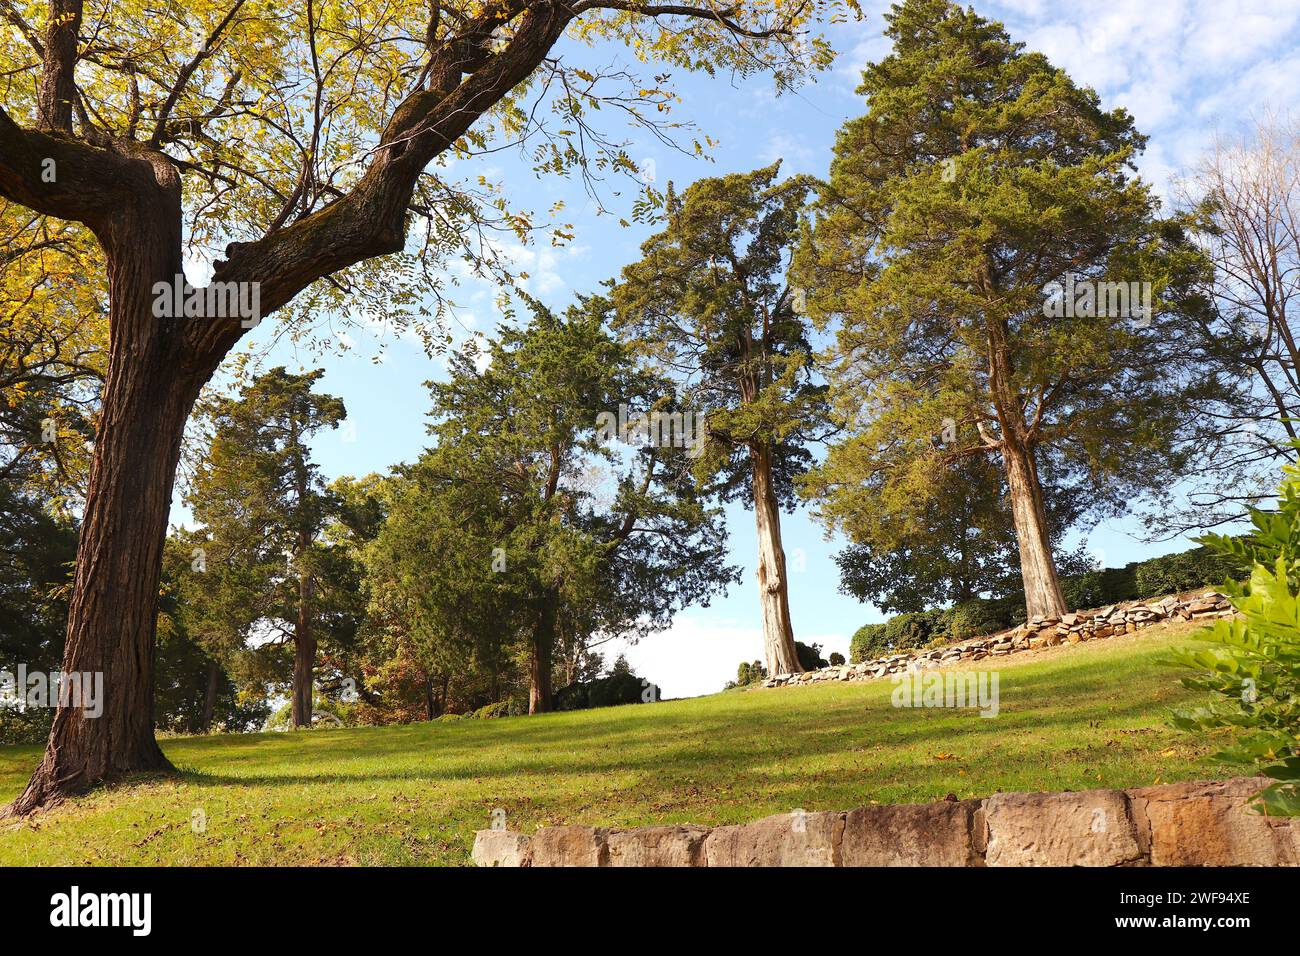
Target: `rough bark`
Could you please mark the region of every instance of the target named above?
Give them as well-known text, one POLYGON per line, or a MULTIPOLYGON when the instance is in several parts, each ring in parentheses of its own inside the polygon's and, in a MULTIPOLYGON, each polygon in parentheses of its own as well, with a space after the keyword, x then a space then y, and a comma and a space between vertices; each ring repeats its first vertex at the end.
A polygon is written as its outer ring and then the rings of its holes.
POLYGON ((44 129, 68 131, 72 130, 73 103, 77 94, 74 79, 74 68, 77 57, 78 36, 82 20, 82 0, 51 0, 49 21, 44 44, 44 68, 38 98, 38 123, 44 129))
POLYGON ((1062 616, 1067 610, 1054 562, 1041 485, 1031 450, 1015 443, 1004 443, 1003 453, 1014 525, 1016 530, 1028 619, 1062 616))
POLYGON ((547 594, 541 599, 537 623, 534 629, 531 646, 529 675, 530 679, 530 692, 529 713, 533 714, 551 711, 553 707, 552 680, 553 656, 555 646, 558 600, 555 594, 547 594))
POLYGON ((297 619, 295 623, 294 642, 294 666, 292 688, 291 715, 293 727, 311 727, 314 707, 314 664, 317 648, 317 642, 312 625, 313 586, 309 572, 302 567, 303 557, 298 560, 299 570, 297 619))
MULTIPOLYGON (((1033 452, 1034 427, 1027 426, 1023 417, 1023 403, 1014 385, 1012 362, 1005 321, 991 312, 986 324, 988 340, 989 384, 1001 436, 998 446, 1006 473, 1029 619, 1064 615, 1067 610, 1055 567, 1042 489, 1033 452)), ((990 268, 984 286, 991 291, 995 286, 990 268)))
POLYGON ((153 663, 161 559, 183 429, 202 380, 186 374, 176 350, 182 332, 173 320, 158 320, 152 315, 153 284, 180 271, 179 180, 162 176, 161 182, 141 183, 140 198, 98 232, 109 262, 111 347, 69 609, 63 672, 103 673, 104 707, 99 718, 88 718, 75 706, 57 710, 44 758, 12 809, 19 814, 127 773, 171 769, 153 736, 153 663))
POLYGON ((203 710, 200 723, 200 728, 203 733, 209 732, 212 725, 220 682, 221 670, 220 665, 214 661, 210 661, 208 665, 207 678, 203 710))
POLYGON ((772 482, 772 465, 770 449, 760 444, 751 449, 752 485, 758 544, 758 562, 757 575, 763 624, 765 655, 769 675, 803 672, 796 651, 789 606, 786 563, 781 534, 779 505, 772 482))

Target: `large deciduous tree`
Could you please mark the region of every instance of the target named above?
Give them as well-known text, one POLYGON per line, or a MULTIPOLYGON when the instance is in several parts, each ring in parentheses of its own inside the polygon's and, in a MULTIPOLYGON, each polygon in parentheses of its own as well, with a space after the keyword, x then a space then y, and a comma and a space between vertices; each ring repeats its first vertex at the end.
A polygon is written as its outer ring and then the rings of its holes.
POLYGON ((663 4, 633 0, 460 0, 324 7, 312 0, 291 10, 265 0, 204 0, 164 10, 72 0, 50 0, 43 23, 28 18, 29 8, 6 2, 0 10, 0 72, 6 77, 0 119, 0 197, 48 216, 85 224, 101 245, 109 287, 110 352, 69 613, 64 668, 105 674, 105 713, 93 721, 68 708, 57 712, 46 755, 13 809, 22 813, 127 772, 169 767, 153 736, 150 680, 161 557, 176 464, 187 414, 203 386, 253 320, 294 307, 354 304, 386 281, 372 260, 404 252, 414 222, 424 223, 423 238, 410 249, 428 264, 447 252, 483 250, 475 225, 494 220, 528 230, 528 219, 496 205, 496 194, 456 183, 434 161, 521 139, 539 141, 546 171, 630 166, 618 142, 594 134, 587 117, 609 95, 633 123, 655 126, 657 110, 673 98, 660 84, 645 84, 621 67, 601 75, 569 64, 556 47, 567 32, 576 44, 616 39, 672 69, 774 70, 783 81, 830 60, 828 48, 796 43, 796 34, 830 2, 663 4), (216 288, 258 297, 258 314, 207 307, 182 319, 158 316, 159 285, 179 282, 185 242, 224 252, 213 268, 216 288), (631 81, 633 94, 607 91, 620 77, 631 81), (543 109, 527 109, 530 91, 541 97, 543 109))
POLYGON ((781 506, 794 507, 793 480, 812 463, 805 444, 818 428, 823 390, 811 381, 811 349, 798 291, 786 284, 786 272, 809 183, 799 178, 777 183, 779 163, 754 172, 704 180, 689 186, 679 202, 671 195, 667 227, 642 245, 643 259, 625 269, 615 292, 619 327, 643 350, 679 378, 684 411, 704 418, 706 435, 696 474, 716 478, 724 500, 743 499, 754 509, 758 544, 757 572, 767 667, 771 674, 802 672, 796 651, 788 597, 788 573, 780 526, 781 506))
POLYGON ((1187 498, 1188 504, 1172 523, 1166 514, 1156 515, 1167 534, 1240 520, 1247 505, 1256 505, 1273 494, 1273 467, 1293 456, 1292 444, 1300 435, 1300 231, 1300 121, 1269 116, 1253 124, 1242 136, 1218 139, 1183 184, 1185 205, 1199 228, 1199 236, 1215 267, 1205 283, 1205 293, 1215 306, 1203 326, 1205 347, 1244 378, 1242 400, 1219 411, 1213 420, 1219 439, 1201 462, 1187 498))
POLYGON ((1029 616, 1060 615, 1066 610, 1052 551, 1052 527, 1044 488, 1049 482, 1081 496, 1093 515, 1119 512, 1145 490, 1162 487, 1198 449, 1190 439, 1199 410, 1220 392, 1213 365, 1199 347, 1189 318, 1206 307, 1192 292, 1205 264, 1174 221, 1161 221, 1148 187, 1132 173, 1133 158, 1144 142, 1124 110, 1103 111, 1093 90, 1079 87, 1045 58, 1011 41, 1002 26, 943 0, 906 0, 887 16, 893 52, 865 70, 859 92, 867 98, 868 112, 843 126, 798 266, 815 317, 840 319, 833 402, 849 437, 832 449, 812 486, 830 498, 853 493, 866 468, 881 472, 888 487, 873 507, 889 506, 890 493, 905 484, 919 495, 951 493, 950 482, 917 480, 976 456, 993 456, 1003 466, 1029 616), (1088 300, 1088 289, 1108 294, 1106 306, 1088 300))

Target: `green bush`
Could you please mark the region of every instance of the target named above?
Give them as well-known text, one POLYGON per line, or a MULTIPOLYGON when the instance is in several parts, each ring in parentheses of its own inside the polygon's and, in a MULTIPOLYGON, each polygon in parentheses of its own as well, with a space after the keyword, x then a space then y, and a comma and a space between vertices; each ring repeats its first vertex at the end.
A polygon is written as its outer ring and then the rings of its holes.
MULTIPOLYGON (((1217 586, 1230 579, 1243 577, 1247 566, 1241 556, 1201 547, 1180 553, 1132 563, 1122 568, 1098 569, 1061 577, 1062 589, 1068 608, 1080 610, 1196 589, 1208 585, 1217 586)), ((851 639, 850 658, 851 663, 924 647, 963 640, 1008 629, 1025 622, 1024 595, 1017 593, 994 599, 977 598, 947 609, 897 615, 881 623, 861 626, 851 639)))
POLYGON ((994 633, 1011 627, 1013 622, 1013 603, 1005 599, 990 600, 977 598, 958 605, 950 610, 945 634, 949 640, 958 641, 986 634, 994 633))
POLYGON ((1244 565, 1242 559, 1233 554, 1220 552, 1205 546, 1190 551, 1160 557, 1141 563, 1136 567, 1135 588, 1138 597, 1145 598, 1194 590, 1207 586, 1221 586, 1225 581, 1240 579, 1249 574, 1249 565, 1244 565))
POLYGON ((0 703, 0 745, 32 745, 45 743, 49 736, 54 712, 53 708, 34 708, 22 710, 0 703))
POLYGON ((468 715, 473 718, 482 719, 492 719, 511 715, 509 701, 497 701, 479 708, 468 715))
POLYGON ((828 658, 830 666, 843 666, 846 662, 845 656, 837 652, 832 652, 828 658))
POLYGON ((1216 755, 1224 761, 1253 767, 1277 781, 1258 797, 1270 815, 1300 816, 1300 657, 1300 505, 1300 468, 1292 464, 1284 469, 1287 477, 1280 489, 1281 499, 1275 513, 1250 509, 1255 531, 1248 539, 1209 535, 1201 539, 1210 551, 1237 565, 1251 567, 1250 579, 1242 585, 1228 579, 1223 586, 1240 617, 1219 621, 1201 634, 1211 645, 1203 649, 1183 649, 1174 656, 1175 663, 1198 670, 1198 676, 1182 680, 1183 686, 1209 692, 1212 697, 1204 707, 1174 712, 1173 725, 1190 733, 1231 729, 1234 743, 1216 755))
POLYGON ((753 662, 742 662, 738 667, 736 681, 729 686, 746 686, 759 682, 767 677, 766 667, 759 661, 753 662))
POLYGON ((853 636, 850 643, 850 661, 854 663, 895 653, 900 653, 925 646, 936 636, 945 633, 948 611, 938 610, 897 615, 880 624, 863 625, 853 636))
POLYGON ((885 623, 863 625, 853 635, 850 642, 850 662, 855 663, 882 656, 885 642, 885 623))
POLYGON ((1096 608, 1136 599, 1138 595, 1135 580, 1136 564, 1129 564, 1122 568, 1099 569, 1063 578, 1061 584, 1067 607, 1075 610, 1096 608))
POLYGON ((828 666, 826 661, 821 656, 821 645, 816 644, 806 645, 801 642, 795 641, 795 647, 798 660, 802 669, 806 671, 819 669, 828 666))
MULTIPOLYGON (((557 692, 555 700, 556 710, 576 710, 646 702, 646 695, 652 686, 632 672, 619 672, 589 681, 571 684, 557 692)), ((661 693, 655 688, 655 699, 660 699, 661 693)))

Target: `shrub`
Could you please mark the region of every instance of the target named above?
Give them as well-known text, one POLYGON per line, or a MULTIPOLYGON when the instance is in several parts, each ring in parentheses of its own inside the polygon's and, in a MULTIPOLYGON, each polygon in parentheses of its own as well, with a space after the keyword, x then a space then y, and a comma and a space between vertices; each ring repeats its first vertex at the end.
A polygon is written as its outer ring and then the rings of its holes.
POLYGON ((54 710, 50 708, 35 708, 20 710, 0 702, 0 745, 20 745, 43 744, 49 737, 54 710))
POLYGON ((947 612, 942 609, 898 615, 886 622, 885 629, 886 652, 891 653, 898 653, 922 647, 929 643, 934 635, 944 633, 947 620, 947 612))
POLYGON ((767 677, 766 667, 759 660, 751 663, 742 661, 738 668, 736 681, 730 686, 746 686, 761 681, 767 677))
POLYGON ((486 705, 475 710, 468 716, 479 719, 489 719, 510 716, 510 701, 498 701, 486 705))
POLYGON ((885 623, 863 625, 852 637, 850 644, 850 662, 855 663, 881 656, 884 652, 885 638, 885 623))
POLYGON ((804 671, 814 670, 828 666, 826 661, 821 656, 821 645, 816 644, 806 645, 796 640, 795 645, 798 661, 804 671))
MULTIPOLYGON (((622 671, 589 681, 571 684, 559 690, 555 698, 555 705, 557 710, 575 710, 646 702, 646 695, 651 685, 630 671, 622 671)), ((655 699, 661 698, 661 692, 656 689, 655 699)))
POLYGON ((958 605, 950 610, 945 634, 950 640, 958 641, 1007 629, 1012 626, 1012 603, 1002 598, 994 600, 977 598, 958 605))
POLYGON ((843 666, 846 662, 845 657, 841 654, 837 652, 832 652, 829 656, 829 664, 832 666, 843 666))
POLYGON ((1204 546, 1193 550, 1152 559, 1136 566, 1135 589, 1139 598, 1145 598, 1188 591, 1207 586, 1221 586, 1226 580, 1242 578, 1249 573, 1249 567, 1240 557, 1204 546))
POLYGON ((1241 617, 1219 621, 1202 635, 1212 645, 1204 649, 1184 649, 1174 654, 1174 662, 1202 673, 1182 681, 1185 686, 1212 694, 1206 706, 1174 712, 1173 725, 1190 732, 1231 728, 1235 741, 1217 755, 1223 761, 1254 766, 1276 781, 1258 797, 1269 814, 1300 816, 1300 681, 1300 525, 1300 467, 1288 465, 1277 512, 1250 511, 1255 532, 1247 539, 1208 535, 1201 540, 1211 551, 1241 565, 1251 565, 1250 579, 1243 584, 1227 581, 1224 588, 1241 617))
POLYGON ((1097 569, 1062 579, 1062 590, 1068 608, 1076 610, 1094 608, 1136 599, 1138 595, 1135 574, 1138 564, 1129 564, 1122 568, 1097 569))

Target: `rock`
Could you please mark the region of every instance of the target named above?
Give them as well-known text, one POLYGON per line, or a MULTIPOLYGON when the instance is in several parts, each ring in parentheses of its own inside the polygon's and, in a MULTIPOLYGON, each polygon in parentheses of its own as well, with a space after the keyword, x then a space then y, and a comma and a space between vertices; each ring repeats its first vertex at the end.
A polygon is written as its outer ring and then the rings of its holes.
POLYGON ((476 832, 471 858, 475 865, 482 866, 524 867, 531 865, 530 850, 530 837, 524 834, 505 830, 497 830, 487 829, 476 832))
POLYGON ((988 830, 986 862, 990 866, 1117 866, 1139 861, 1144 854, 1123 791, 1097 790, 1078 793, 998 793, 984 802, 984 812, 988 830))
POLYGON ((607 865, 606 831, 584 826, 543 827, 531 838, 531 858, 533 867, 591 867, 607 865))
POLYGON ((980 804, 978 800, 958 801, 954 800, 931 804, 873 806, 852 810, 846 815, 841 845, 842 866, 962 866, 979 865, 984 827, 980 804))
POLYGON ((703 865, 703 842, 710 831, 707 827, 691 825, 676 826, 656 826, 627 830, 612 830, 607 835, 608 867, 694 867, 703 865))
POLYGON ((1268 818, 1252 811, 1249 800, 1270 781, 1264 778, 1244 778, 1217 782, 1191 782, 1129 790, 1135 814, 1150 842, 1150 860, 1156 866, 1300 865, 1300 818, 1268 818))
POLYGON ((838 852, 840 836, 844 827, 844 814, 829 812, 794 812, 767 817, 752 823, 714 828, 705 839, 703 848, 705 864, 710 867, 745 866, 772 867, 820 867, 841 865, 838 852))

